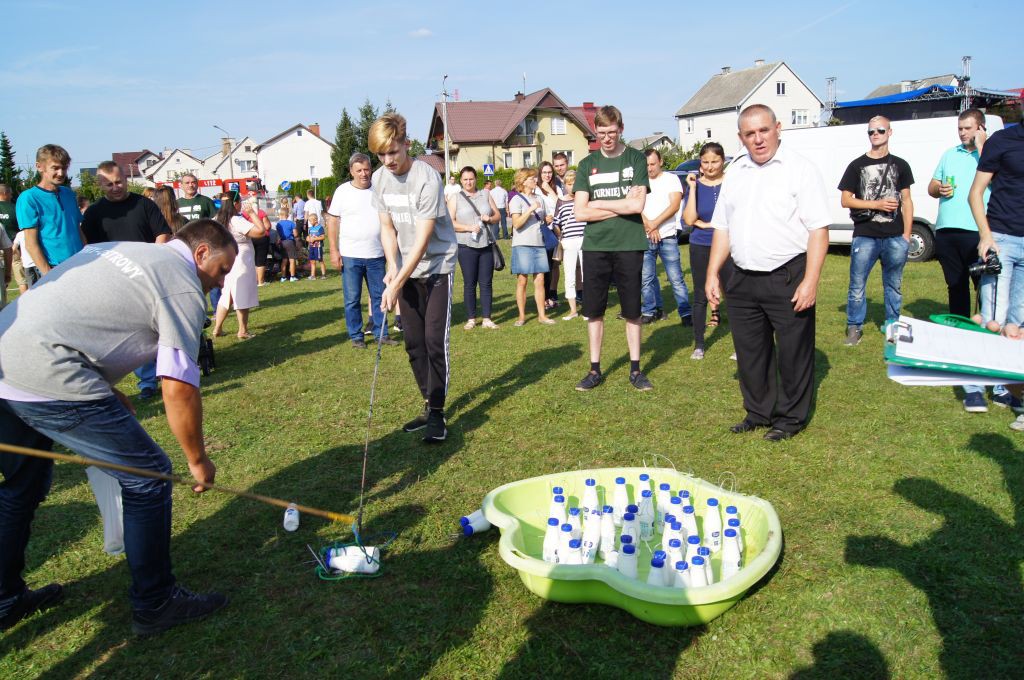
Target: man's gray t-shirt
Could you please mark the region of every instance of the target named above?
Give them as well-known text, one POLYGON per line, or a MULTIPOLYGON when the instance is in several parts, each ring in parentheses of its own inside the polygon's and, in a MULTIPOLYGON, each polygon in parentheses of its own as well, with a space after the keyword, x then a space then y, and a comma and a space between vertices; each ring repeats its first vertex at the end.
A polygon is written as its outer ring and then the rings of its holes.
POLYGON ((457 257, 457 241, 454 229, 445 203, 440 175, 423 161, 414 160, 408 173, 400 176, 395 175, 382 166, 372 175, 373 205, 379 212, 388 212, 397 231, 400 256, 399 267, 412 250, 416 240, 415 220, 434 219, 434 228, 424 254, 410 278, 422 278, 435 274, 448 274, 454 270, 457 257))
POLYGON ((178 349, 197 361, 199 340, 205 317, 203 288, 193 265, 167 245, 129 242, 113 242, 89 245, 59 265, 28 293, 0 312, 0 380, 11 387, 54 400, 93 401, 112 395, 111 387, 134 369, 155 360, 159 346, 178 349))

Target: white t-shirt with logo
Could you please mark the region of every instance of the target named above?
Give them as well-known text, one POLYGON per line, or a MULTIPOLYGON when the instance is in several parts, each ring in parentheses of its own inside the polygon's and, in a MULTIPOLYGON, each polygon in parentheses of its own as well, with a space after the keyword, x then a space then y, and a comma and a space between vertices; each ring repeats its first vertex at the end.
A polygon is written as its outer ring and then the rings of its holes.
MULTIPOLYGON (((646 199, 643 215, 650 220, 655 219, 668 208, 672 193, 679 193, 681 198, 683 189, 680 180, 677 176, 667 172, 662 172, 658 177, 649 179, 650 191, 646 199)), ((661 224, 658 232, 662 238, 673 237, 679 227, 682 208, 682 203, 680 200, 680 207, 675 214, 661 224)))
POLYGON ((337 187, 328 210, 329 214, 339 218, 339 251, 342 256, 367 259, 384 257, 384 251, 381 243, 379 213, 372 203, 373 195, 373 188, 359 189, 353 186, 351 182, 347 182, 337 187))

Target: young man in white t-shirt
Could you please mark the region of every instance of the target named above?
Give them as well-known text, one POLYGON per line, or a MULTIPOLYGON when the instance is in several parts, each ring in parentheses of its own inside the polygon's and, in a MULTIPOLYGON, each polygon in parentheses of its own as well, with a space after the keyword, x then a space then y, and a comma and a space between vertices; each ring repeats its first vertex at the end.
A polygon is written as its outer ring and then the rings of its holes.
POLYGON ((506 240, 510 238, 507 223, 507 215, 508 191, 503 188, 501 179, 496 179, 494 188, 490 190, 491 197, 494 199, 495 204, 498 209, 500 220, 501 238, 506 240))
POLYGON ((312 190, 307 190, 307 199, 305 202, 303 209, 303 217, 306 223, 306 229, 308 233, 309 215, 314 213, 318 219, 318 223, 323 223, 323 206, 322 202, 318 200, 312 190))
POLYGON ((345 321, 353 348, 365 349, 361 304, 362 286, 365 280, 370 299, 371 319, 377 335, 383 331, 381 342, 387 345, 398 345, 396 341, 389 338, 381 307, 386 262, 380 236, 380 222, 377 210, 373 207, 371 183, 372 172, 370 158, 364 154, 356 152, 349 158, 349 170, 352 180, 339 186, 336 190, 326 215, 329 246, 332 266, 342 271, 345 321))
POLYGON ((656 269, 657 259, 660 255, 677 304, 677 310, 683 327, 692 325, 691 308, 688 297, 688 291, 682 271, 678 239, 679 220, 681 213, 682 184, 674 174, 663 172, 663 161, 659 152, 653 148, 645 151, 650 187, 642 216, 649 243, 648 249, 644 255, 642 274, 642 324, 650 324, 664 317, 662 297, 656 269))

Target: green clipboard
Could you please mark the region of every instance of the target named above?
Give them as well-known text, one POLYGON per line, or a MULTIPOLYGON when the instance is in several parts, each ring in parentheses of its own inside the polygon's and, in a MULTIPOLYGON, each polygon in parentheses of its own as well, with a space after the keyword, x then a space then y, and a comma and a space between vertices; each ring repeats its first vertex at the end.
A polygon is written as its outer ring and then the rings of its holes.
MULTIPOLYGON (((899 321, 889 323, 886 328, 886 339, 884 353, 885 361, 910 367, 1004 379, 1008 382, 1024 382, 1024 371, 998 370, 949 361, 932 360, 903 356, 899 353, 901 345, 908 345, 914 342, 913 326, 917 324, 928 324, 925 321, 901 317, 899 321)), ((972 328, 961 328, 957 325, 949 324, 932 324, 946 326, 951 332, 976 333, 980 327, 971 322, 972 328)), ((990 335, 998 335, 990 332, 986 332, 990 335)))

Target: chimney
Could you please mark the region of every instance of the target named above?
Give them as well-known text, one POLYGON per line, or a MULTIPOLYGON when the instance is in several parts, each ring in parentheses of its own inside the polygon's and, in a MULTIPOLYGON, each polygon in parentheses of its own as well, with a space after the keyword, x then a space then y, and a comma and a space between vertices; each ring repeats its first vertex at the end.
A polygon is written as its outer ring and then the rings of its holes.
POLYGON ((765 63, 764 59, 756 59, 754 62, 754 66, 757 67, 761 67, 765 65, 765 63))
POLYGON ((313 123, 308 125, 309 130, 315 135, 318 136, 320 135, 320 128, 319 123, 313 123))
POLYGON ((725 75, 731 73, 731 66, 723 66, 721 70, 721 74, 725 75))
POLYGON ((518 103, 520 103, 525 100, 525 95, 521 92, 516 92, 514 96, 514 101, 518 103))
POLYGON ((595 106, 593 102, 583 102, 582 107, 583 109, 587 110, 591 110, 595 109, 595 106))
POLYGON ((235 146, 233 138, 227 137, 221 137, 221 152, 223 156, 227 156, 234 146, 235 146))

